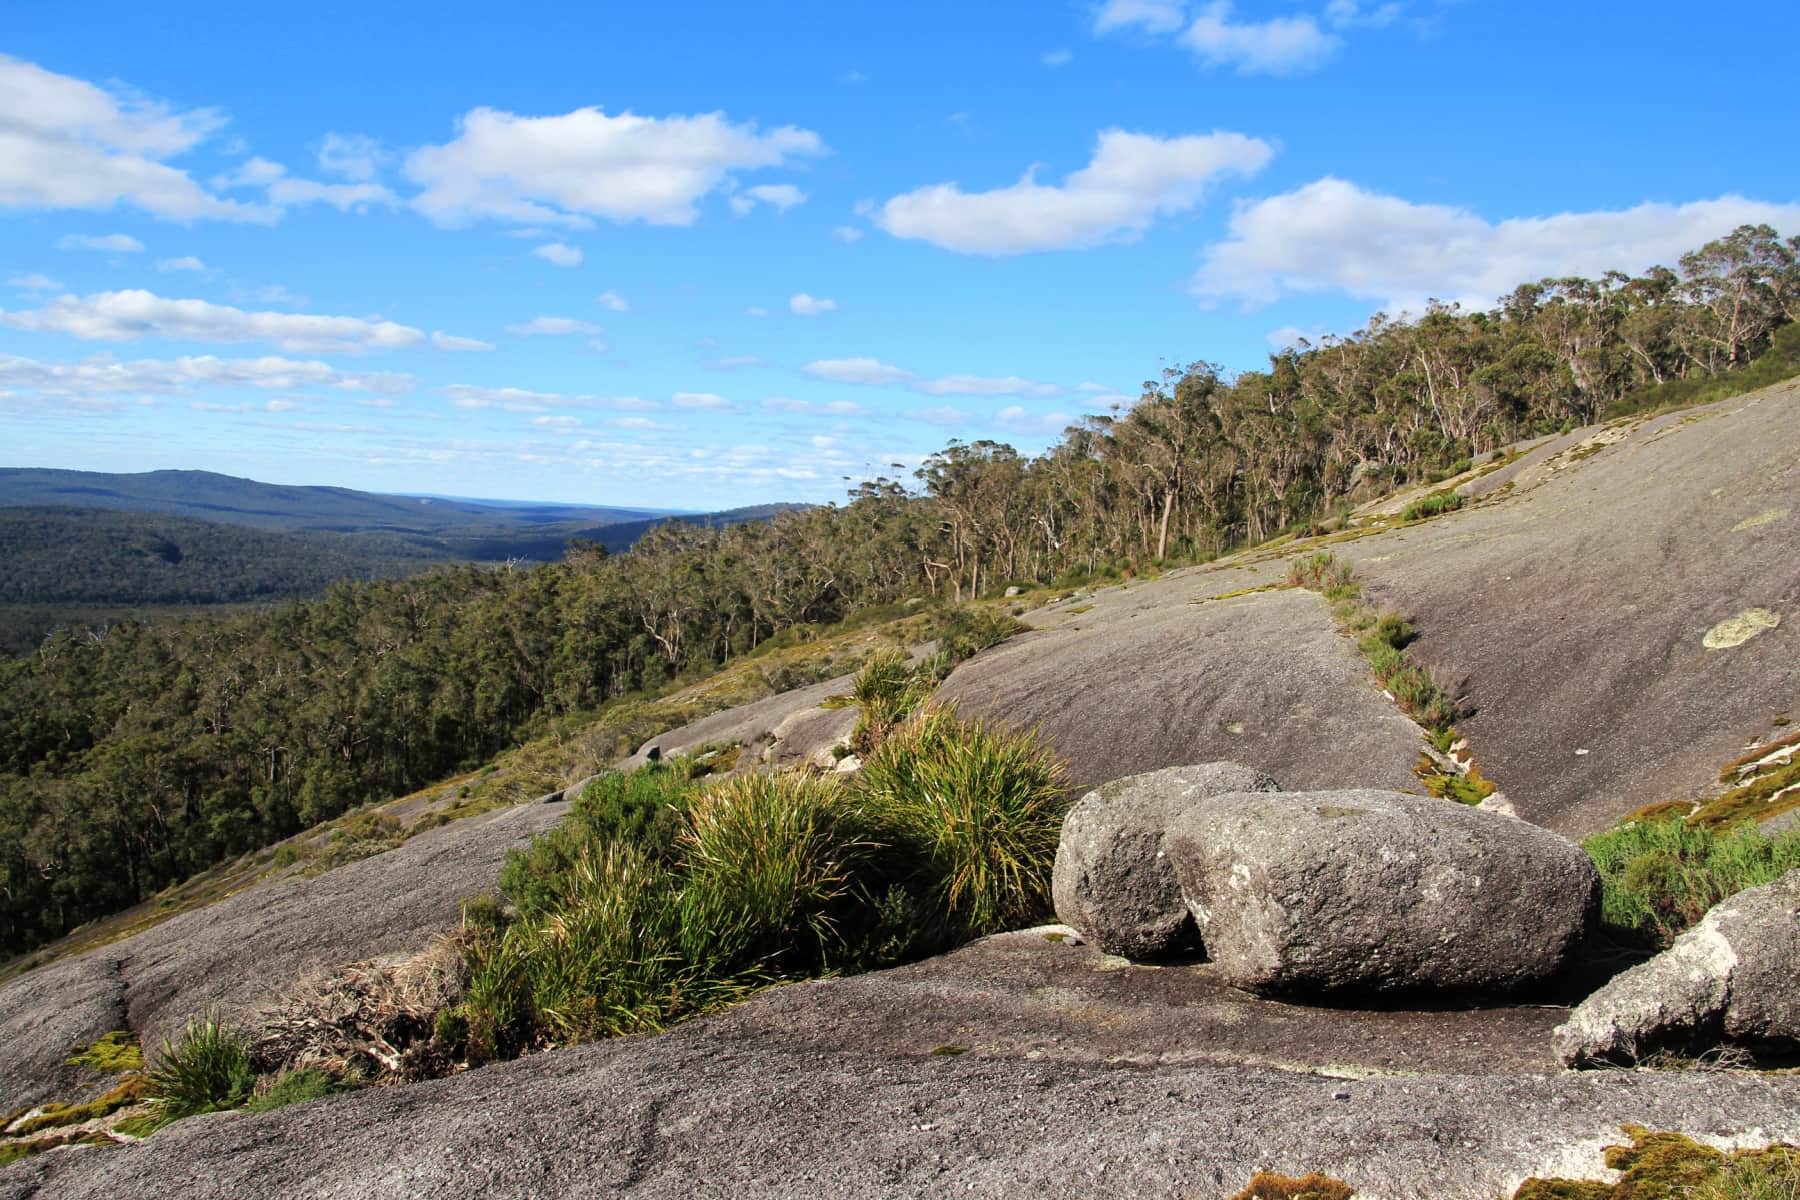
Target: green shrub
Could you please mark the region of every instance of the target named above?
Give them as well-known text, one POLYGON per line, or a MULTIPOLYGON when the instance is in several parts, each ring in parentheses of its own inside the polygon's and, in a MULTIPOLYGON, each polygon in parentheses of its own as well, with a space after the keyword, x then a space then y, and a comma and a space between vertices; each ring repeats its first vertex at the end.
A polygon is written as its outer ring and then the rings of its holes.
POLYGON ((145 1095, 165 1119, 172 1120, 203 1113, 238 1107, 250 1098, 255 1082, 248 1042, 242 1033, 212 1015, 190 1018, 179 1046, 165 1041, 157 1061, 149 1071, 145 1095))
POLYGON ((1770 839, 1748 822, 1723 831, 1677 819, 1635 821, 1585 840, 1581 843, 1596 865, 1603 882, 1603 921, 1612 933, 1623 940, 1648 945, 1666 945, 1720 901, 1741 890, 1767 883, 1800 864, 1800 831, 1790 831, 1770 839))
POLYGON ((900 728, 865 763, 853 784, 882 832, 907 854, 944 934, 950 941, 985 935, 1036 919, 1046 912, 1049 877, 1067 804, 1065 769, 1031 736, 1014 736, 958 717, 952 707, 925 710, 900 728))

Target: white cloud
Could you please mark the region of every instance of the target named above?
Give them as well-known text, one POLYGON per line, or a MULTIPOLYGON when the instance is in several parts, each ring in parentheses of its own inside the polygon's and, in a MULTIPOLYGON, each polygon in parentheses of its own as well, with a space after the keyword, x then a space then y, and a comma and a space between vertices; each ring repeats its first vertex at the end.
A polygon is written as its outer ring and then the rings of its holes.
POLYGON ((117 89, 110 91, 0 53, 0 173, 0 207, 36 209, 107 209, 123 203, 172 220, 215 219, 269 222, 279 214, 271 207, 242 204, 210 194, 185 172, 164 162, 194 148, 224 124, 224 118, 212 109, 180 111, 117 89))
POLYGON ((846 225, 838 225, 831 230, 831 236, 841 242, 852 244, 861 240, 865 233, 859 228, 846 225))
POLYGON ((387 151, 379 140, 365 135, 329 132, 324 136, 317 155, 317 160, 321 169, 356 182, 370 182, 381 169, 392 161, 393 155, 387 151))
POLYGON ((1280 17, 1261 22, 1235 22, 1231 19, 1232 5, 1226 0, 1217 0, 1204 6, 1178 40, 1197 54, 1208 67, 1234 67, 1243 74, 1287 75, 1315 68, 1331 57, 1341 46, 1341 38, 1323 30, 1312 16, 1280 17))
POLYGON ((442 387, 441 391, 451 398, 453 407, 470 410, 491 409, 526 412, 543 412, 550 409, 571 407, 608 409, 624 411, 639 410, 654 410, 658 405, 635 396, 605 397, 584 394, 570 395, 507 387, 495 388, 475 385, 458 384, 442 387))
POLYGON ((1068 175, 1059 187, 1036 183, 1034 166, 1012 187, 966 194, 955 182, 927 186, 888 200, 874 219, 891 236, 920 239, 962 253, 1000 255, 1078 248, 1134 239, 1158 217, 1195 208, 1214 179, 1227 174, 1250 175, 1260 170, 1273 154, 1264 141, 1229 132, 1166 138, 1114 129, 1099 133, 1090 165, 1068 175))
POLYGON ((385 186, 368 182, 330 184, 288 176, 285 166, 257 157, 248 160, 230 173, 216 177, 212 182, 218 188, 263 188, 271 204, 282 209, 323 202, 342 211, 362 211, 371 205, 392 206, 398 204, 398 197, 385 186))
POLYGON ((447 334, 440 331, 434 331, 431 335, 431 344, 435 349, 451 352, 483 352, 495 350, 495 346, 491 343, 475 339, 447 334))
POLYGON ((111 252, 118 253, 142 253, 145 248, 141 241, 123 233, 102 236, 66 235, 58 239, 55 244, 57 249, 111 252))
POLYGON ((720 370, 731 370, 764 365, 764 360, 760 356, 752 355, 740 355, 717 358, 710 360, 703 364, 709 369, 720 370))
POLYGON ((571 428, 580 426, 582 422, 581 418, 567 415, 548 415, 531 418, 534 425, 564 428, 571 428))
POLYGON ((1180 0, 1106 0, 1095 15, 1094 28, 1097 33, 1105 33, 1116 29, 1136 27, 1151 33, 1169 33, 1180 29, 1186 21, 1185 4, 1180 0))
POLYGON ((1000 410, 994 417, 995 424, 1026 433, 1056 433, 1067 427, 1072 419, 1070 414, 1062 412, 1035 413, 1019 405, 1011 405, 1000 410))
POLYGON ((223 404, 197 401, 190 403, 189 407, 194 410, 201 411, 227 413, 250 413, 261 412, 276 413, 293 411, 302 407, 298 402, 280 399, 273 399, 261 403, 251 402, 243 402, 235 404, 223 404))
POLYGON ((19 275, 9 278, 8 283, 11 287, 28 291, 49 291, 60 290, 64 285, 59 281, 41 274, 35 274, 19 275))
POLYGON ((814 361, 803 368, 807 374, 833 382, 869 386, 901 385, 913 391, 931 395, 970 395, 989 396, 1012 395, 1053 395, 1063 390, 1054 385, 1031 381, 1016 376, 998 377, 955 375, 932 378, 920 376, 909 370, 871 358, 858 358, 814 361))
POLYGON ((596 297, 596 303, 610 311, 618 313, 630 312, 630 305, 619 292, 609 289, 596 297))
POLYGON ((1398 19, 1402 11, 1402 4, 1395 2, 1383 3, 1365 11, 1358 0, 1329 0, 1325 8, 1325 17, 1335 28, 1346 29, 1363 27, 1372 28, 1384 28, 1398 19))
POLYGON ((736 411, 736 406, 726 398, 710 393, 676 392, 672 398, 673 402, 678 408, 712 411, 736 411))
POLYGON ((809 195, 793 184, 754 185, 744 190, 744 195, 774 207, 781 212, 804 203, 809 195))
POLYGON ((910 418, 934 424, 956 426, 964 425, 972 419, 969 413, 949 406, 938 406, 929 408, 910 411, 904 415, 910 418))
POLYGON ((533 255, 560 267, 569 268, 579 266, 584 258, 583 252, 578 248, 559 242, 552 242, 537 247, 531 251, 533 255))
POLYGON ((751 306, 745 309, 746 315, 755 318, 767 318, 770 314, 766 308, 760 306, 751 306))
POLYGON ((538 316, 526 322, 506 326, 507 331, 520 336, 565 336, 574 335, 597 336, 604 332, 603 327, 588 321, 568 317, 538 316))
POLYGON ((389 321, 354 317, 247 311, 194 299, 170 299, 137 289, 92 294, 83 298, 64 294, 36 310, 0 311, 0 324, 35 332, 62 332, 85 340, 134 341, 146 336, 205 342, 232 343, 268 341, 286 350, 331 353, 410 347, 426 340, 423 331, 389 321))
POLYGON ((159 260, 156 265, 157 270, 163 272, 204 272, 206 268, 204 262, 197 257, 191 256, 178 257, 159 260))
POLYGON ((1383 304, 1393 311, 1420 311, 1428 297, 1485 307, 1521 282, 1569 274, 1596 275, 1610 269, 1638 271, 1657 263, 1665 264, 1744 223, 1767 223, 1780 228, 1800 228, 1800 205, 1767 203, 1731 196, 1676 205, 1649 202, 1629 209, 1489 221, 1465 208, 1411 202, 1328 177, 1287 193, 1240 206, 1231 219, 1229 239, 1208 249, 1191 286, 1202 300, 1237 299, 1249 305, 1269 304, 1284 294, 1334 292, 1383 304))
POLYGON ((790 312, 804 316, 816 316, 835 311, 837 307, 835 300, 827 298, 817 298, 805 293, 800 293, 791 297, 789 303, 790 312))
POLYGON ((794 159, 826 152, 818 134, 788 125, 762 133, 752 124, 735 124, 718 112, 690 116, 640 117, 628 111, 614 117, 592 106, 558 116, 528 117, 489 108, 476 108, 460 120, 456 139, 444 145, 423 147, 408 158, 404 173, 423 188, 413 204, 441 225, 463 225, 482 218, 585 229, 597 219, 687 226, 696 219, 696 201, 725 184, 734 172, 782 166, 794 159))
POLYGON ((1043 65, 1054 67, 1059 67, 1067 65, 1073 60, 1073 53, 1068 49, 1062 48, 1045 53, 1039 57, 1043 65))
POLYGON ((401 373, 346 373, 317 360, 295 360, 274 356, 246 359, 222 359, 211 356, 195 356, 166 360, 139 360, 120 362, 101 359, 74 363, 57 363, 0 355, 0 389, 21 388, 52 396, 86 396, 185 393, 200 387, 254 388, 288 390, 311 387, 389 394, 412 390, 414 377, 401 373))

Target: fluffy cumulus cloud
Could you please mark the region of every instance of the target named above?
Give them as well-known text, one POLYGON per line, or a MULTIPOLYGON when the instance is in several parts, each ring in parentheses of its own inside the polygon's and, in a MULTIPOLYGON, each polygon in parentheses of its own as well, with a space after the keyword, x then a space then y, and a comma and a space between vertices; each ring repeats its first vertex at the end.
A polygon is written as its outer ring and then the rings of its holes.
POLYGON ((835 311, 837 307, 835 300, 827 298, 818 298, 805 293, 800 293, 791 297, 789 303, 790 312, 803 316, 817 316, 835 311))
POLYGON ((174 220, 215 219, 268 222, 278 215, 276 208, 217 197, 168 161, 191 150, 224 125, 224 118, 212 109, 182 110, 50 71, 0 53, 0 208, 100 210, 125 205, 174 220))
POLYGON ((997 255, 1080 248, 1136 238, 1158 217, 1187 211, 1198 205, 1211 183, 1225 175, 1254 175, 1273 155, 1267 142, 1228 131, 1168 138, 1115 129, 1099 134, 1091 162, 1056 185, 1037 183, 1035 167, 1013 186, 982 192, 966 192, 955 182, 927 186, 888 200, 875 214, 876 224, 895 237, 919 239, 962 253, 997 255))
POLYGON ((507 326, 507 331, 519 336, 597 336, 605 332, 601 326, 578 318, 547 316, 538 316, 528 321, 507 326))
POLYGON ((313 387, 386 394, 410 391, 414 384, 413 376, 401 373, 346 373, 323 362, 270 356, 242 359, 197 356, 163 360, 48 362, 0 354, 0 390, 25 390, 52 397, 130 396, 185 393, 203 387, 276 389, 285 391, 313 387))
POLYGON ((118 253, 142 253, 145 249, 144 243, 133 237, 121 233, 101 236, 66 235, 58 239, 55 244, 57 249, 96 251, 118 253))
POLYGON ((418 345, 427 339, 421 330, 389 321, 356 317, 249 311, 195 299, 168 299, 142 289, 95 293, 84 297, 63 294, 36 310, 0 311, 0 324, 35 332, 60 332, 85 340, 134 341, 147 337, 211 343, 269 342, 284 350, 323 353, 395 349, 418 345))
POLYGON ((1063 390, 1055 385, 1037 382, 1015 376, 1000 377, 965 375, 926 377, 906 369, 871 358, 816 360, 803 368, 808 375, 831 382, 869 386, 902 386, 910 390, 931 395, 1001 396, 1007 395, 1038 396, 1054 395, 1063 390))
POLYGON ((1154 36, 1173 36, 1174 42, 1190 51, 1207 67, 1234 69, 1244 74, 1289 75, 1317 69, 1342 48, 1343 40, 1335 31, 1391 25, 1401 12, 1398 2, 1365 7, 1356 0, 1329 0, 1322 18, 1307 13, 1279 16, 1263 20, 1239 19, 1230 0, 1212 0, 1192 8, 1180 0, 1107 0, 1096 12, 1094 28, 1099 35, 1124 29, 1154 36))
POLYGON ((685 226, 696 220, 698 199, 725 185, 738 172, 777 167, 826 151, 817 133, 785 125, 762 133, 754 124, 733 123, 721 113, 644 118, 628 111, 615 116, 590 106, 558 116, 529 117, 489 108, 474 109, 459 122, 458 136, 448 144, 424 147, 408 157, 404 173, 423 189, 412 203, 436 222, 454 226, 485 219, 574 228, 589 228, 596 219, 685 226))
POLYGON ((572 268, 580 265, 585 258, 582 249, 559 242, 553 242, 538 246, 531 251, 533 255, 559 267, 572 268))
POLYGON ((1230 299, 1261 306, 1290 293, 1338 293, 1383 304, 1391 310, 1420 311, 1429 297, 1484 307, 1522 281, 1571 274, 1595 275, 1610 269, 1637 271, 1657 263, 1672 264, 1680 255, 1745 223, 1767 223, 1782 229, 1800 227, 1800 205, 1766 203, 1733 196, 1680 204, 1647 203, 1631 208, 1490 221, 1463 207, 1416 203, 1364 189, 1343 180, 1328 177, 1290 192, 1240 206, 1231 219, 1228 239, 1207 251, 1191 286, 1203 301, 1230 299))

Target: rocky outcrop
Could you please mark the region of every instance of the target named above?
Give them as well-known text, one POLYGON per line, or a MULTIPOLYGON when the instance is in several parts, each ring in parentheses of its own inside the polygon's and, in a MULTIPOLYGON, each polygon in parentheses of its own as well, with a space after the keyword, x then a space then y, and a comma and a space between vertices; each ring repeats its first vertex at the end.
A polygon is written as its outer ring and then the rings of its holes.
POLYGON ((1170 822, 1198 800, 1223 793, 1277 791, 1276 781, 1259 771, 1230 762, 1167 768, 1110 782, 1082 796, 1065 820, 1053 870, 1053 899, 1058 916, 1105 952, 1140 961, 1153 961, 1200 953, 1200 941, 1178 881, 1163 849, 1163 835, 1170 822))
POLYGON ((1558 974, 1587 935, 1597 914, 1600 883, 1592 863, 1578 846, 1542 828, 1441 800, 1370 790, 1299 793, 1231 793, 1199 801, 1171 822, 1164 844, 1209 956, 1227 981, 1260 994, 1341 994, 1421 989, 1490 992, 1516 990, 1558 974))
POLYGON ((1556 1055, 1566 1065, 1632 1062, 1656 1050, 1698 1051, 1729 1042, 1790 1053, 1800 1048, 1800 871, 1796 869, 1768 885, 1738 893, 1714 907, 1664 953, 1620 975, 1584 1001, 1552 1035, 1556 1055))

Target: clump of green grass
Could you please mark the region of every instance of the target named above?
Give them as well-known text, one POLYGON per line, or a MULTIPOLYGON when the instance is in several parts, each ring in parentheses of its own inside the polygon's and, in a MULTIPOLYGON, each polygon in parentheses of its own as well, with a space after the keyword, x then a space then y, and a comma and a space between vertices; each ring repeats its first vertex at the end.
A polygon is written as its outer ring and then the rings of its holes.
POLYGON ((1513 1200, 1785 1200, 1800 1198, 1800 1150, 1781 1142, 1763 1148, 1723 1152, 1675 1132, 1652 1132, 1638 1125, 1622 1126, 1631 1144, 1606 1147, 1604 1162, 1609 1169, 1623 1173, 1616 1183, 1554 1179, 1528 1179, 1515 1191, 1513 1200))
POLYGON ((1067 804, 1065 769, 1031 736, 1015 736, 959 717, 951 707, 924 710, 896 732, 866 761, 855 782, 855 790, 875 815, 879 828, 915 858, 917 872, 951 941, 980 936, 1035 919, 1046 912, 1049 876, 1067 804))
POLYGON ((1403 510, 1401 516, 1403 521, 1413 521, 1426 519, 1459 510, 1465 506, 1466 500, 1463 495, 1451 488, 1430 493, 1408 504, 1403 510))
POLYGON ((940 653, 944 654, 952 666, 967 659, 984 650, 1030 628, 1003 610, 975 605, 965 605, 948 610, 936 619, 934 633, 940 653))
POLYGON ((1697 922, 1712 906, 1741 890, 1765 884, 1800 864, 1800 830, 1769 838, 1747 822, 1722 831, 1676 818, 1634 821, 1584 840, 1582 845, 1596 865, 1603 881, 1603 921, 1612 934, 1624 941, 1662 947, 1697 922))
POLYGON ((67 1060, 70 1065, 88 1066, 109 1074, 141 1070, 145 1065, 138 1036, 129 1030, 116 1030, 107 1033, 89 1045, 78 1050, 67 1060))
POLYGON ((250 1098, 256 1080, 247 1039, 242 1033, 212 1015, 190 1018, 179 1044, 164 1043, 156 1063, 150 1068, 144 1094, 166 1121, 194 1115, 238 1107, 250 1098))
POLYGON ((312 1067, 282 1069, 258 1089, 242 1106, 249 1112, 262 1112, 322 1098, 348 1090, 343 1082, 327 1071, 312 1067))
POLYGON ((898 648, 873 653, 855 676, 850 697, 859 709, 858 721, 851 737, 851 748, 862 755, 870 752, 897 726, 921 706, 935 688, 937 680, 932 673, 913 664, 907 654, 898 648))
POLYGON ((567 1042, 654 1029, 732 1001, 772 982, 884 966, 1042 913, 1063 810, 1062 769, 1035 743, 928 709, 899 725, 854 783, 798 772, 696 783, 676 772, 638 784, 604 778, 564 824, 509 862, 504 884, 517 909, 478 899, 465 904, 466 978, 460 1005, 439 1014, 433 1032, 439 1047, 476 1063, 567 1042), (673 838, 638 816, 657 804, 677 821, 673 838), (619 819, 596 819, 602 803, 619 819))

